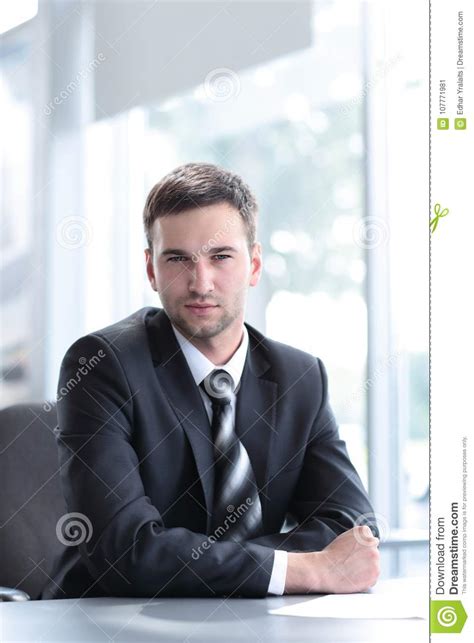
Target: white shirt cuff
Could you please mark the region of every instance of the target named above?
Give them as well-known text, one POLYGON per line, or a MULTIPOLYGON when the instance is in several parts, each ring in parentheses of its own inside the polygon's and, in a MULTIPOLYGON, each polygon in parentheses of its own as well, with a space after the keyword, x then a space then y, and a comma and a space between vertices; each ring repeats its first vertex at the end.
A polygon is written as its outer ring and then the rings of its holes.
POLYGON ((274 550, 274 560, 272 572, 269 585, 267 590, 268 594, 283 595, 286 581, 286 577, 288 560, 288 552, 281 550, 274 550))

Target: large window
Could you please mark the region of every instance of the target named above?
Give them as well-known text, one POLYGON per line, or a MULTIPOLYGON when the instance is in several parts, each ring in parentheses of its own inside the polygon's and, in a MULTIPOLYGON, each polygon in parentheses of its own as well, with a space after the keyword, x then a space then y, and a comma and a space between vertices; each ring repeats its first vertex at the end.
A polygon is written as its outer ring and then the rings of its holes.
MULTIPOLYGON (((1 215, 0 242, 0 401, 1 407, 21 401, 38 393, 39 375, 44 339, 37 321, 42 311, 34 311, 34 305, 41 287, 41 269, 39 247, 34 242, 35 221, 33 208, 35 203, 35 184, 32 166, 34 147, 33 106, 34 95, 31 86, 34 71, 31 62, 32 37, 29 25, 20 27, 16 41, 3 34, 0 55, 0 208, 1 215)), ((15 24, 15 12, 11 10, 11 17, 7 11, 0 29, 8 29, 11 25, 8 18, 15 24)))

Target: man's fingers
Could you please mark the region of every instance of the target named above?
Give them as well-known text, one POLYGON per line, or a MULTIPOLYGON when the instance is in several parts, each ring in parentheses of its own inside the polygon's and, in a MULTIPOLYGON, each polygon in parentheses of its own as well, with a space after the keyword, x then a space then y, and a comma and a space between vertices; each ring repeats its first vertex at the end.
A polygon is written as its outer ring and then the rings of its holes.
POLYGON ((362 526, 358 526, 353 528, 354 536, 360 545, 373 547, 378 546, 379 542, 379 538, 373 535, 373 533, 369 526, 366 525, 362 526))

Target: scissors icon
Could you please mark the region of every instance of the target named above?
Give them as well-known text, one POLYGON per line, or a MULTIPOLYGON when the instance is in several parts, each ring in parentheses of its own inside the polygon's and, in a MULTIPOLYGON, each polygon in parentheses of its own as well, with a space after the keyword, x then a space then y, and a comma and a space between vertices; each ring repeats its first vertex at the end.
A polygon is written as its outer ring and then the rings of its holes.
POLYGON ((438 202, 434 207, 434 212, 435 216, 430 222, 430 228, 432 227, 431 233, 432 232, 433 234, 437 227, 439 219, 446 216, 449 212, 449 209, 446 208, 441 211, 441 206, 438 202))

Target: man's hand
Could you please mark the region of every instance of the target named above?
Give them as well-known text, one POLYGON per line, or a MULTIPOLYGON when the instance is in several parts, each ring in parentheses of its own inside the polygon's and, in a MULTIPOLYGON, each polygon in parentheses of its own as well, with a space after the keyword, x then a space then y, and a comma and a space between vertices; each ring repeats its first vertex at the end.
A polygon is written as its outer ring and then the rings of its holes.
POLYGON ((285 590, 285 594, 310 593, 351 593, 364 591, 375 584, 380 573, 379 564, 378 538, 374 537, 369 527, 365 526, 358 526, 345 532, 334 539, 326 548, 319 552, 298 553, 294 552, 288 554, 288 563, 285 590))

